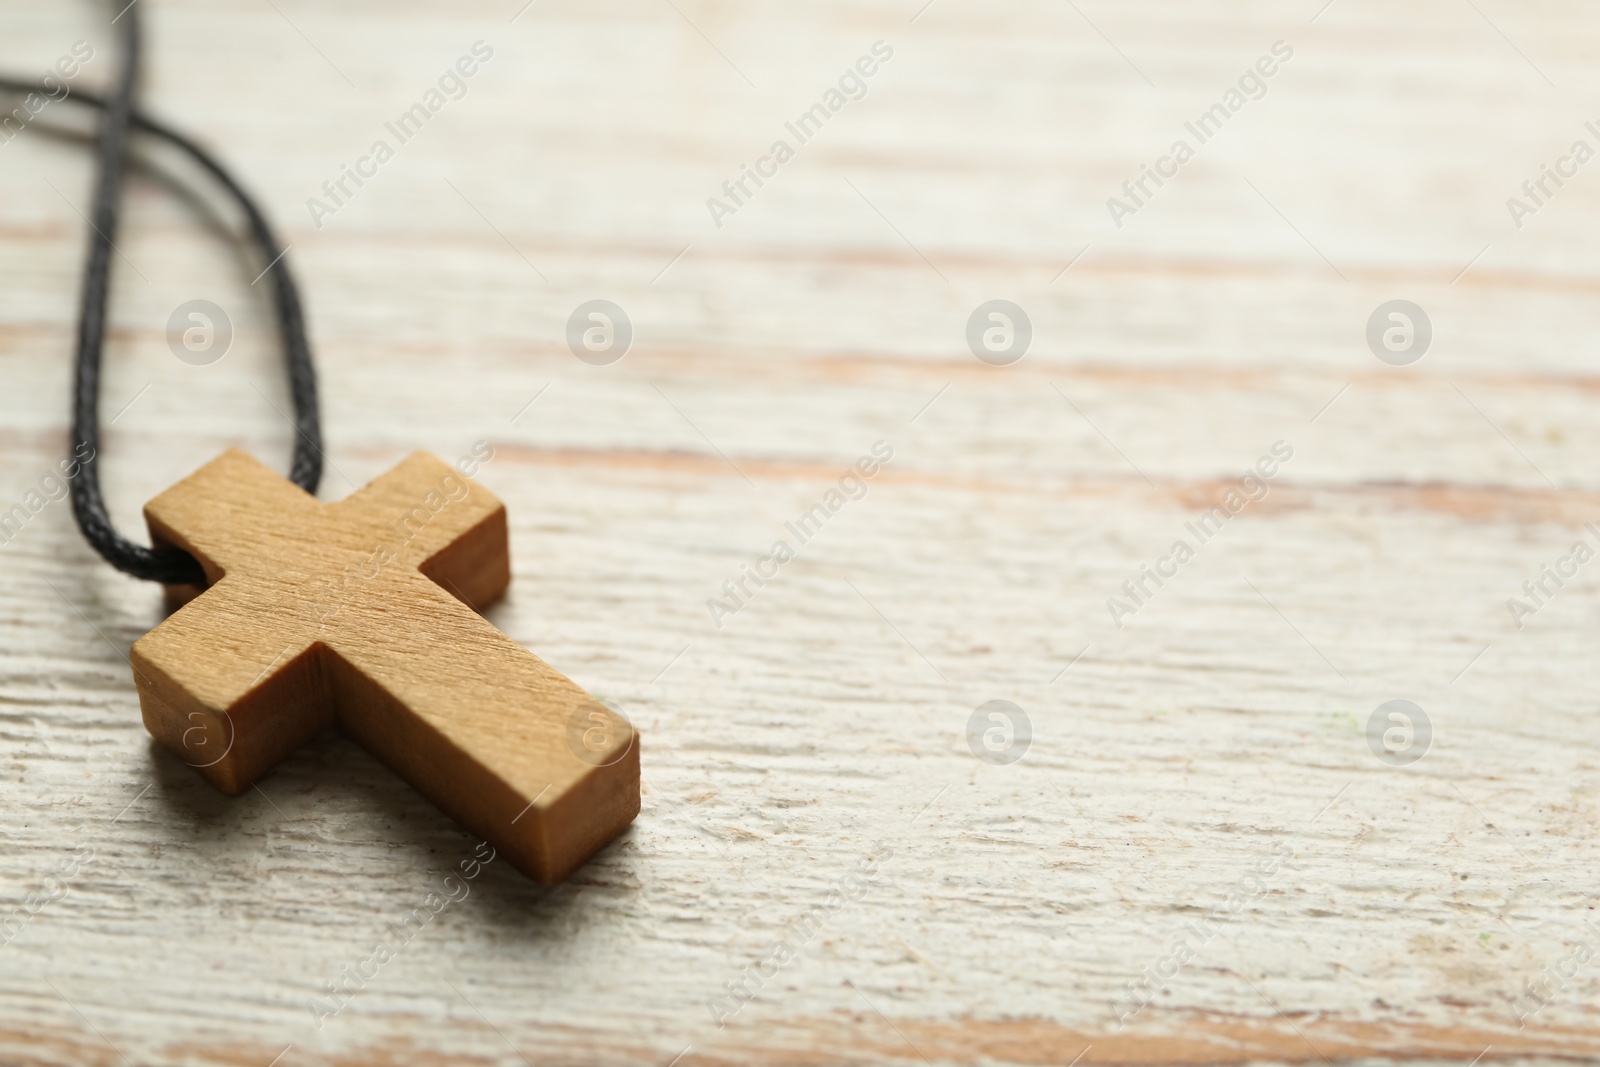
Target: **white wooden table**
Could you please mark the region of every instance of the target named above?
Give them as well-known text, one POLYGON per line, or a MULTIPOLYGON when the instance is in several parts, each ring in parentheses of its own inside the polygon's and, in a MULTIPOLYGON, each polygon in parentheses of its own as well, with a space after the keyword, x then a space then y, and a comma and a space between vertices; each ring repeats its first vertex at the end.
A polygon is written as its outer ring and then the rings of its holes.
MULTIPOLYGON (((329 6, 300 0, 143 0, 150 50, 144 103, 223 153, 271 207, 305 288, 322 378, 332 500, 421 447, 451 460, 485 439, 495 450, 480 479, 510 506, 516 581, 492 620, 564 672, 626 710, 644 733, 645 808, 631 831, 549 892, 492 863, 332 1015, 311 1008, 474 852, 474 841, 349 740, 324 736, 238 799, 223 797, 145 736, 124 653, 160 616, 160 590, 116 575, 84 546, 65 503, 48 502, 0 552, 0 915, 20 916, 0 954, 0 1061, 9 1064, 665 1064, 1533 1062, 1600 1055, 1596 865, 1595 574, 1584 567, 1518 627, 1506 604, 1599 520, 1600 164, 1582 168, 1517 227, 1506 204, 1600 117, 1600 19, 1588 5, 1469 0, 1292 2, 719 4, 701 0, 431 0, 329 6), (894 458, 719 629, 707 608, 879 440, 894 458), (1119 628, 1106 607, 1280 440, 1293 458, 1119 628), (706 204, 880 41, 893 57, 718 228, 706 204), (306 206, 480 40, 493 56, 321 226, 306 206), (1106 207, 1280 40, 1294 55, 1119 228, 1106 207), (620 363, 590 366, 567 349, 567 316, 601 297, 626 309, 635 338, 620 363), (991 367, 967 350, 967 318, 991 298, 1024 307, 1034 338, 1021 362, 991 367), (1381 363, 1363 337, 1369 314, 1393 298, 1423 306, 1434 340, 1419 363, 1381 363), (1368 718, 1394 698, 1424 708, 1434 732, 1421 760, 1396 766, 1368 748, 1368 718), (1033 735, 1019 762, 985 763, 969 747, 968 718, 991 699, 1022 707, 1033 735)), ((142 537, 141 503, 230 444, 286 467, 285 389, 256 273, 193 203, 145 173, 128 190, 104 396, 106 485, 117 522, 142 537), (191 298, 219 303, 237 327, 225 359, 195 367, 168 350, 167 317, 191 298)), ((47 130, 82 121, 63 103, 0 149, 0 511, 22 500, 66 451, 69 369, 90 169, 83 146, 47 130)), ((41 74, 80 39, 97 49, 79 84, 103 85, 114 65, 109 6, 76 1, 0 15, 0 67, 41 74)))

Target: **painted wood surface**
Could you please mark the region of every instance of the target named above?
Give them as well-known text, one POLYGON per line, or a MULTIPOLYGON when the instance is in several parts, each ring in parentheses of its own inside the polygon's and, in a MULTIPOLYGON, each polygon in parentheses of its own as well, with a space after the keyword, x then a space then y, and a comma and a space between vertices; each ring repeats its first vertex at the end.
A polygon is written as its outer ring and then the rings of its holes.
MULTIPOLYGON (((152 50, 144 100, 236 164, 281 224, 306 291, 324 392, 331 502, 423 448, 450 462, 484 439, 495 451, 476 478, 508 507, 513 583, 489 621, 588 691, 625 709, 644 736, 642 813, 629 831, 556 889, 533 886, 348 738, 324 733, 240 797, 225 796, 145 735, 126 654, 163 616, 161 590, 120 577, 89 553, 57 491, 89 170, 71 103, 51 104, 0 150, 0 511, 22 503, 26 522, 0 549, 0 1061, 22 1064, 660 1064, 1541 1062, 1597 1056, 1595 573, 1572 552, 1599 519, 1597 173, 1571 156, 1599 113, 1596 14, 1580 3, 972 3, 722 4, 699 0, 301 2, 142 0, 152 50), (1179 168, 1116 221, 1109 206, 1282 41, 1293 52, 1179 168), (992 367, 968 351, 968 317, 994 298, 1025 308, 1034 338, 1020 362, 992 367), (1393 367, 1367 348, 1368 317, 1394 298, 1424 307, 1434 336, 1421 361, 1393 367), (624 308, 634 335, 620 362, 586 363, 568 347, 568 317, 599 298, 624 308), (1371 716, 1388 700, 1414 701, 1433 727, 1420 761, 1387 763, 1368 746, 1371 716), (761 161, 881 40, 893 54, 783 163, 761 161), (979 707, 1000 699, 1022 708, 1032 728, 1019 761, 988 762, 1007 731, 979 707), (1234 489, 1254 497, 1203 543, 1187 529, 1234 489), (370 173, 330 214, 307 207, 348 165, 370 173), (404 142, 386 130, 433 90, 441 104, 404 142), (1578 170, 1531 201, 1544 165, 1578 170), (745 164, 770 175, 730 201, 745 164), (788 528, 825 510, 804 545, 788 528)), ((128 193, 106 379, 104 470, 114 517, 137 532, 144 502, 231 446, 285 469, 288 404, 254 263, 219 238, 235 223, 178 163, 157 154, 128 193), (203 365, 174 358, 168 318, 192 299, 217 303, 235 327, 226 356, 203 365)), ((81 39, 94 47, 80 83, 102 85, 112 66, 108 8, 17 4, 1 16, 0 67, 44 74, 81 39)))

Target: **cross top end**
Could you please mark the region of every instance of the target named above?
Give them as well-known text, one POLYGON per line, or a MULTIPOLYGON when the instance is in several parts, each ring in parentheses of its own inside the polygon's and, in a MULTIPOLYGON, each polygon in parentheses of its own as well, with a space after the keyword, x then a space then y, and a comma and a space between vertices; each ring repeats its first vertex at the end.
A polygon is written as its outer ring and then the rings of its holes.
POLYGON ((499 631, 476 612, 503 594, 510 580, 506 510, 496 497, 434 456, 419 452, 342 501, 324 504, 239 450, 230 450, 153 499, 144 509, 154 545, 188 550, 202 563, 207 586, 173 591, 185 604, 132 646, 131 660, 149 733, 225 791, 239 794, 316 732, 335 721, 408 782, 544 885, 558 881, 627 826, 639 811, 639 743, 628 721, 499 631))

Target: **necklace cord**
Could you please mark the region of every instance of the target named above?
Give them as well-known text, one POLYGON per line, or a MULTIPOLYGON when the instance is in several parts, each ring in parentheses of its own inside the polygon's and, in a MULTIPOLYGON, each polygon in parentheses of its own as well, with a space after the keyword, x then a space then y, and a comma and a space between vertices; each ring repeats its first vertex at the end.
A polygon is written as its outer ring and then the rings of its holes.
MULTIPOLYGON (((91 230, 83 286, 76 355, 73 419, 74 454, 82 466, 71 490, 74 515, 86 540, 108 562, 130 576, 170 584, 205 584, 204 572, 191 554, 175 548, 154 549, 132 542, 117 532, 106 509, 99 482, 100 435, 98 399, 110 280, 110 258, 117 226, 129 130, 151 135, 184 151, 227 190, 243 212, 259 255, 265 260, 290 386, 296 435, 289 479, 313 495, 320 481, 323 462, 317 386, 298 289, 289 270, 286 253, 258 205, 215 157, 181 133, 137 112, 133 103, 140 69, 141 37, 136 6, 130 4, 120 18, 124 60, 111 94, 105 97, 79 90, 64 98, 103 110, 96 150, 96 173, 91 230)), ((39 84, 0 76, 0 91, 15 93, 51 92, 39 84)))

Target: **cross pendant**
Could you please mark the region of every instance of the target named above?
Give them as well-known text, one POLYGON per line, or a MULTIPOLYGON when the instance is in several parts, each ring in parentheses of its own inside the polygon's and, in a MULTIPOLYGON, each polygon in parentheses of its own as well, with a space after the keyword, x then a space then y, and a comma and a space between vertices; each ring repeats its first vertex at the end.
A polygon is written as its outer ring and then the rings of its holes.
POLYGON ((640 809, 638 737, 627 721, 498 630, 476 612, 503 593, 510 580, 506 511, 495 497, 434 456, 419 452, 341 502, 324 504, 239 450, 230 450, 152 500, 144 510, 154 545, 184 549, 200 560, 206 588, 133 645, 131 656, 144 723, 152 735, 227 793, 239 793, 333 720, 395 772, 541 884, 558 882, 629 825, 640 809))

